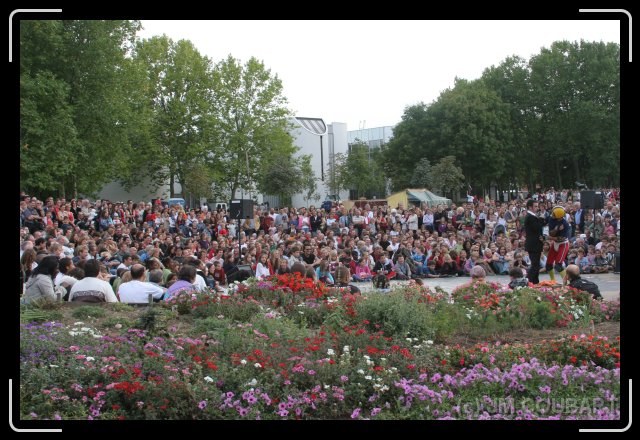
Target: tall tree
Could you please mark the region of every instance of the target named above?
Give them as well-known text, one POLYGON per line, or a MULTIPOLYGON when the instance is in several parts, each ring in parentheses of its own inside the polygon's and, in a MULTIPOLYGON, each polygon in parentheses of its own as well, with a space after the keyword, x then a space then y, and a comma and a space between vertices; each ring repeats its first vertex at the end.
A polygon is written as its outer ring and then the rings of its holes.
POLYGON ((430 188, 432 185, 431 179, 432 169, 430 162, 427 158, 422 158, 417 164, 414 169, 412 178, 411 182, 414 187, 419 188, 430 188))
POLYGON ((259 61, 253 57, 244 64, 230 55, 227 58, 217 63, 213 71, 212 99, 214 103, 212 111, 212 131, 208 145, 208 163, 217 170, 217 174, 220 178, 219 184, 225 186, 232 198, 240 187, 247 191, 253 191, 259 182, 262 164, 272 158, 282 161, 290 160, 296 149, 289 131, 290 126, 288 120, 292 113, 287 109, 281 80, 259 61))
POLYGON ((453 195, 464 186, 465 176, 461 168, 456 165, 456 158, 453 156, 446 156, 439 161, 432 167, 431 167, 430 180, 434 189, 442 195, 445 196, 449 194, 453 195))
POLYGON ((175 183, 180 182, 183 196, 187 189, 186 185, 187 175, 196 163, 204 160, 212 138, 210 132, 214 122, 212 118, 212 72, 211 63, 207 57, 201 55, 189 40, 174 42, 165 36, 140 41, 136 48, 136 58, 145 66, 148 82, 148 97, 152 110, 152 128, 153 142, 143 154, 147 160, 147 169, 153 172, 157 179, 169 180, 171 198, 176 195, 175 183))
MULTIPOLYGON (((25 20, 21 22, 20 50, 22 119, 21 124, 21 145, 30 145, 33 151, 45 150, 49 153, 41 156, 31 155, 23 148, 21 153, 22 171, 27 174, 38 168, 41 179, 40 188, 48 191, 93 193, 118 175, 121 166, 128 158, 126 153, 132 130, 127 124, 132 113, 126 97, 129 92, 123 67, 140 25, 137 21, 92 20, 48 21, 35 21, 25 20), (59 112, 54 113, 45 105, 54 95, 59 102, 52 104, 59 112), (46 162, 53 164, 58 160, 65 162, 64 168, 55 169, 46 162), (49 127, 38 136, 34 135, 45 127, 49 127), (50 183, 57 182, 54 189, 50 183)), ((29 175, 24 183, 29 186, 29 175)))
POLYGON ((382 197, 385 195, 385 182, 383 172, 380 167, 381 159, 379 158, 380 152, 377 150, 371 150, 367 144, 359 141, 350 145, 349 151, 346 155, 341 153, 335 154, 335 163, 336 185, 338 189, 356 190, 356 198, 365 197, 369 198, 373 196, 382 197))
POLYGON ((317 185, 314 172, 311 166, 311 155, 302 155, 302 156, 283 161, 276 157, 267 157, 265 161, 260 168, 260 175, 258 179, 258 188, 262 193, 279 196, 281 205, 286 206, 290 206, 292 195, 302 192, 306 200, 317 197, 317 185))

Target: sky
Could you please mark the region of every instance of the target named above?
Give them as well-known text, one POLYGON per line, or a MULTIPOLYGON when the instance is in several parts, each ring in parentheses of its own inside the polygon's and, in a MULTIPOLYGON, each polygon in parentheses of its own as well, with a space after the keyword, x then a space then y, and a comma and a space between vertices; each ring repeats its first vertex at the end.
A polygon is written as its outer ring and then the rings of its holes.
POLYGON ((620 20, 561 20, 497 21, 489 20, 467 21, 446 20, 436 21, 348 21, 250 21, 228 20, 220 21, 142 20, 143 29, 137 35, 142 38, 165 34, 175 41, 186 39, 191 41, 201 54, 206 56, 215 63, 231 55, 244 63, 252 57, 262 61, 267 69, 282 80, 284 96, 288 99, 288 106, 296 116, 322 118, 326 123, 345 122, 348 130, 394 125, 401 121, 405 107, 420 103, 431 104, 446 89, 453 87, 455 78, 473 80, 480 77, 484 69, 498 65, 507 57, 517 55, 527 60, 557 40, 620 42, 620 20))

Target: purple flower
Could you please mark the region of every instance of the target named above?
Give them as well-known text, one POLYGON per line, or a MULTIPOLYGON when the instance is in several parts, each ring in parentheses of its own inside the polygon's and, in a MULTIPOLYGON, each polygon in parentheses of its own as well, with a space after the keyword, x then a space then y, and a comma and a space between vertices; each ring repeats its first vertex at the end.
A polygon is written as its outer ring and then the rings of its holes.
POLYGON ((361 410, 360 408, 357 408, 352 412, 351 417, 353 419, 354 419, 358 418, 361 410))
POLYGON ((200 410, 204 410, 205 409, 207 405, 207 401, 206 400, 202 400, 204 401, 199 402, 198 406, 200 410))
POLYGON ((343 375, 343 376, 340 377, 340 378, 342 382, 346 382, 350 379, 348 377, 343 375))
POLYGON ((313 370, 308 370, 308 374, 310 375, 314 375, 317 373, 313 370))
POLYGON ((371 412, 371 416, 373 417, 377 415, 377 414, 381 412, 381 408, 377 407, 375 408, 373 408, 371 412))

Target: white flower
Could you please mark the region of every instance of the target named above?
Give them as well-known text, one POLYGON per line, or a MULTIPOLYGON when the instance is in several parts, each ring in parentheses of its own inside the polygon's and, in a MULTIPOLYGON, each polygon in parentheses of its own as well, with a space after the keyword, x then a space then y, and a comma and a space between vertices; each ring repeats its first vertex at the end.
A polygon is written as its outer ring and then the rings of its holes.
POLYGON ((247 363, 248 362, 244 359, 243 359, 239 362, 243 365, 246 365, 247 363))
POLYGON ((364 370, 360 369, 356 372, 360 374, 365 374, 364 370))
POLYGON ((69 333, 71 336, 75 336, 79 333, 73 331, 69 331, 69 333))
POLYGON ((330 389, 330 385, 326 384, 324 385, 324 389, 330 389))
POLYGON ((412 338, 407 338, 405 339, 409 342, 412 342, 412 338))
POLYGON ((260 363, 255 363, 254 366, 256 368, 261 368, 261 367, 260 363))
POLYGON ((370 357, 367 355, 363 355, 363 356, 366 360, 370 360, 370 357))
POLYGON ((327 354, 330 356, 335 354, 334 350, 330 348, 327 350, 327 354))
POLYGON ((59 367, 58 365, 50 364, 49 367, 52 368, 59 368, 59 367))
POLYGON ((344 346, 343 349, 344 352, 349 352, 349 346, 344 346))
POLYGON ((209 383, 214 381, 211 377, 207 376, 204 377, 205 382, 209 382, 209 383))
POLYGON ((364 377, 366 380, 372 380, 372 376, 368 375, 364 377))
POLYGON ((93 357, 86 357, 86 361, 93 361, 96 359, 93 357))
POLYGON ((78 326, 76 325, 82 325, 85 323, 83 322, 76 322, 72 325, 78 326))
POLYGON ((81 330, 82 331, 86 332, 91 331, 91 328, 87 327, 82 327, 81 330))
POLYGON ((427 340, 426 343, 430 345, 432 345, 434 342, 431 340, 427 340))
POLYGON ((257 381, 254 377, 251 381, 246 384, 246 385, 250 386, 254 386, 257 385, 257 381))

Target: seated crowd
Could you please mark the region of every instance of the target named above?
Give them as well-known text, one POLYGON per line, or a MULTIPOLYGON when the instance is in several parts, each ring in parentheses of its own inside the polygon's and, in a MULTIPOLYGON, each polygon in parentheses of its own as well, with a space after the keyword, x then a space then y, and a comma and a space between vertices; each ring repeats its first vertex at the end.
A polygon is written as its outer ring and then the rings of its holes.
MULTIPOLYGON (((524 247, 524 219, 527 203, 523 198, 506 202, 475 200, 461 204, 411 207, 368 206, 345 209, 341 203, 325 202, 322 207, 256 210, 253 218, 235 222, 226 210, 208 211, 206 207, 185 210, 179 204, 169 207, 156 203, 114 203, 104 200, 70 200, 49 198, 43 201, 21 193, 20 202, 20 261, 23 302, 42 297, 69 301, 147 303, 150 297, 155 301, 165 300, 184 290, 208 288, 223 292, 231 281, 248 275, 237 266, 248 265, 256 277, 263 279, 275 274, 297 272, 332 285, 357 287, 350 282, 373 281, 376 286, 388 287, 388 281, 457 276, 511 275, 512 285, 521 285, 531 263, 524 247)), ((620 223, 619 190, 603 191, 608 195, 604 210, 584 210, 568 190, 533 194, 548 215, 554 206, 564 206, 570 228, 570 250, 564 265, 575 265, 579 273, 618 272, 620 223)), ((542 273, 550 244, 545 242, 541 262, 542 273)))

